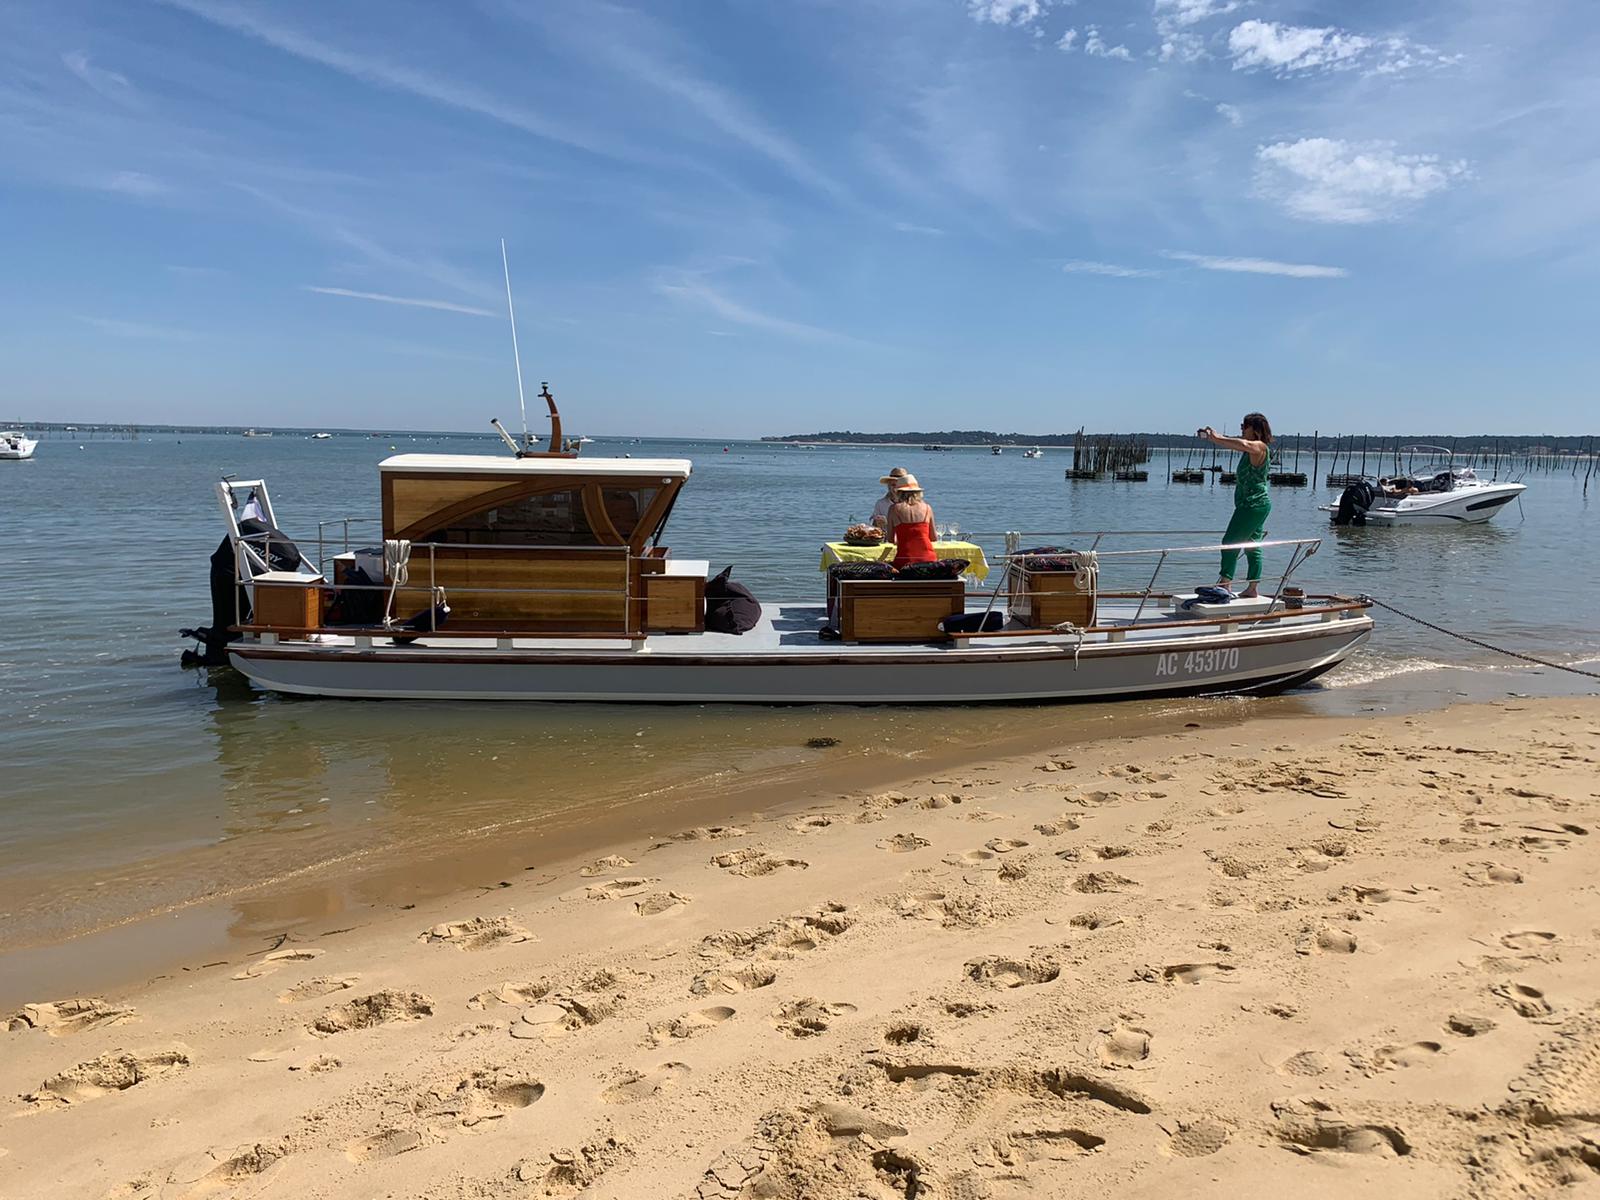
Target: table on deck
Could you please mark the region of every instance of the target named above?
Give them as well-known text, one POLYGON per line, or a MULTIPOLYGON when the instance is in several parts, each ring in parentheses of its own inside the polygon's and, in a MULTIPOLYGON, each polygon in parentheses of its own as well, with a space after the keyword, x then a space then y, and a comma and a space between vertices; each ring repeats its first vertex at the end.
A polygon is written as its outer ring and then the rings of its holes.
MULTIPOLYGON (((894 544, 890 542, 863 546, 852 545, 842 542, 827 542, 822 545, 819 570, 825 572, 833 565, 843 562, 871 562, 892 560, 895 550, 894 544)), ((939 559, 964 559, 969 563, 964 575, 980 583, 987 579, 990 569, 982 548, 974 543, 962 541, 936 541, 932 548, 939 559)))

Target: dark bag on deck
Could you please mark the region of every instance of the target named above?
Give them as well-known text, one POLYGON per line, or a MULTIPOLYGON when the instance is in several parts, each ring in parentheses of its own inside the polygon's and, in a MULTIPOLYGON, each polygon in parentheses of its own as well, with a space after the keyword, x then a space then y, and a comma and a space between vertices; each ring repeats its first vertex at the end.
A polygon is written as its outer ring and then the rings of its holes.
POLYGON ((708 580, 705 589, 706 610, 705 627, 708 632, 742 634, 753 628, 761 619, 762 609, 752 592, 743 584, 731 581, 732 566, 728 566, 723 572, 708 580))

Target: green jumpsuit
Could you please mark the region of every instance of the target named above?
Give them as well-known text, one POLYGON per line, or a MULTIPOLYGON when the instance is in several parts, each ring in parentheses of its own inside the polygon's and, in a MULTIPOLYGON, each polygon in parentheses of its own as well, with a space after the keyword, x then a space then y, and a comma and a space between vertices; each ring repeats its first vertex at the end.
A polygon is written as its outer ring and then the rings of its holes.
MULTIPOLYGON (((1271 461, 1269 448, 1267 457, 1259 467, 1253 465, 1248 453, 1242 453, 1236 471, 1235 510, 1223 536, 1223 544, 1263 540, 1265 535, 1267 519, 1271 509, 1268 487, 1268 476, 1271 461)), ((1249 583, 1258 582, 1262 576, 1263 556, 1260 549, 1245 550, 1249 583)), ((1239 550, 1224 550, 1221 555, 1221 578, 1234 579, 1239 550)))

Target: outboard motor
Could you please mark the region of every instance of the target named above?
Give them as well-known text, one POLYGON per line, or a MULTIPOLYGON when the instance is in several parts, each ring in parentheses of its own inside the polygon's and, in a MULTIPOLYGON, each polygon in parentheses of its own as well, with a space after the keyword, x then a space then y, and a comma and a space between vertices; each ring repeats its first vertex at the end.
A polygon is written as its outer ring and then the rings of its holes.
POLYGON ((1377 498, 1377 491, 1371 483, 1361 480, 1346 487, 1340 499, 1337 511, 1331 516, 1331 523, 1337 526, 1356 525, 1365 525, 1365 515, 1377 498))
MULTIPOLYGON (((240 637, 229 628, 237 623, 248 623, 252 614, 248 593, 238 581, 235 554, 230 538, 224 537, 210 557, 209 586, 212 610, 211 625, 180 630, 180 636, 193 638, 200 643, 200 650, 184 650, 180 662, 185 667, 228 665, 227 645, 240 637)), ((257 519, 248 518, 238 523, 242 535, 263 539, 252 544, 262 547, 271 569, 294 571, 302 560, 296 545, 280 531, 257 519)))

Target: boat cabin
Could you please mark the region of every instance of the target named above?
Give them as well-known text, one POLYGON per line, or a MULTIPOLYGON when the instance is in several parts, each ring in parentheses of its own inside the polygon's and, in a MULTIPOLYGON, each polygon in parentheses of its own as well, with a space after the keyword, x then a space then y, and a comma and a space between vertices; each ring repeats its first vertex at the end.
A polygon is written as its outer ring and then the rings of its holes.
POLYGON ((401 620, 428 611, 441 587, 450 605, 451 630, 534 630, 547 633, 631 633, 654 627, 695 627, 691 612, 697 594, 703 598, 704 564, 695 575, 669 569, 670 550, 660 543, 667 519, 692 468, 687 460, 586 459, 550 456, 511 458, 434 454, 400 454, 380 463, 383 538, 387 546, 408 546, 404 583, 396 589, 394 615, 401 620))

